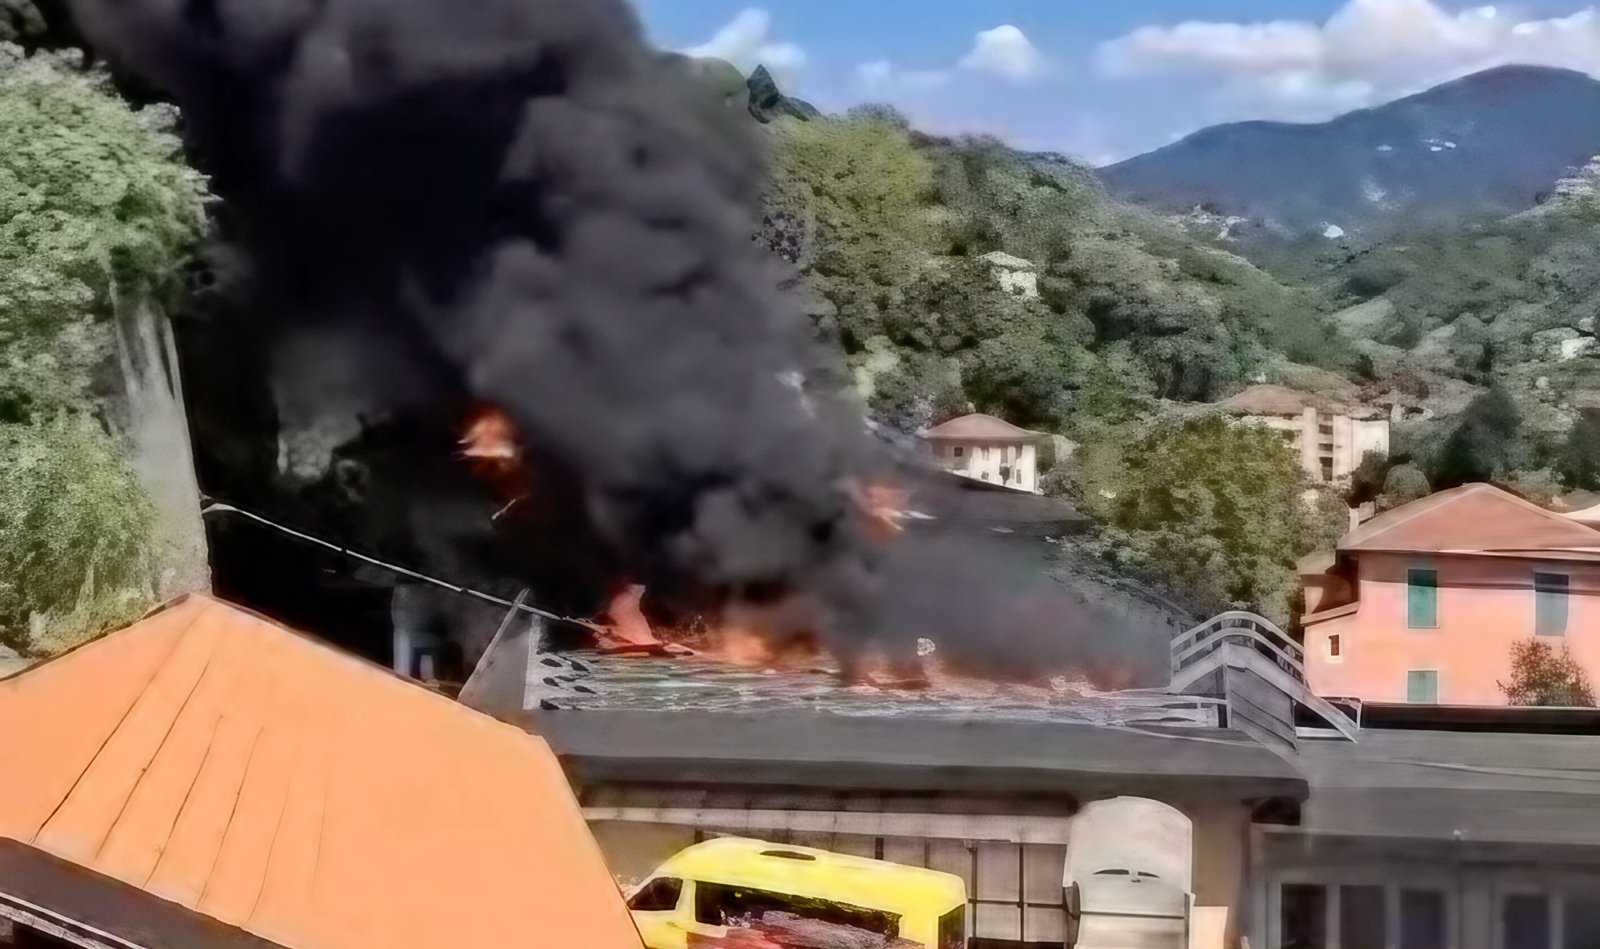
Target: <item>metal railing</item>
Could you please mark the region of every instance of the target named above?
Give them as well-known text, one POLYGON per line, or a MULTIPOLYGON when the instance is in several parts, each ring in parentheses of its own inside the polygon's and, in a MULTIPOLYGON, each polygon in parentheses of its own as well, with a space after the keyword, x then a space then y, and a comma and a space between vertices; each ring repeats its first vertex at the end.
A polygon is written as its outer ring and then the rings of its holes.
MULTIPOLYGON (((1306 682, 1303 647, 1275 624, 1261 616, 1244 611, 1230 611, 1216 616, 1178 636, 1172 642, 1172 689, 1179 692, 1188 689, 1225 664, 1234 665, 1244 661, 1244 669, 1254 665, 1257 674, 1329 724, 1332 729, 1345 738, 1354 741, 1360 729, 1360 702, 1356 700, 1353 714, 1314 694, 1306 682), (1247 649, 1248 653, 1217 654, 1230 645, 1247 649)), ((1348 704, 1351 700, 1338 700, 1348 704)))
POLYGON ((1249 645, 1278 664, 1283 670, 1301 682, 1305 680, 1303 648, 1274 623, 1256 614, 1244 611, 1230 611, 1218 615, 1176 637, 1172 643, 1172 671, 1175 676, 1199 662, 1226 643, 1249 645))

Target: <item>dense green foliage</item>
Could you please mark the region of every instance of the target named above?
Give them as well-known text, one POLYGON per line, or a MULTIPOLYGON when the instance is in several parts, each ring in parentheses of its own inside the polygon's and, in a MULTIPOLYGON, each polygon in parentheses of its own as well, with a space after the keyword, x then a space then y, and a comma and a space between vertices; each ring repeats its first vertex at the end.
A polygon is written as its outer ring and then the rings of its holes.
POLYGON ((30 423, 0 425, 0 640, 46 652, 58 651, 87 635, 130 619, 148 606, 158 565, 153 510, 111 441, 90 415, 65 413, 30 423))
POLYGON ((1597 703, 1585 669, 1571 655, 1565 642, 1559 656, 1547 641, 1535 638, 1513 644, 1511 657, 1512 669, 1510 681, 1498 683, 1500 690, 1505 694, 1510 705, 1521 706, 1593 707, 1597 703))
POLYGON ((146 501, 103 420, 106 378, 113 377, 117 317, 147 305, 161 305, 180 285, 182 265, 204 224, 204 181, 181 162, 177 140, 164 130, 173 120, 170 110, 131 111, 97 71, 85 71, 75 55, 39 53, 27 58, 15 47, 0 43, 0 637, 24 645, 32 628, 38 649, 59 646, 125 618, 150 595, 160 547, 146 501))
POLYGON ((1082 503, 1106 525, 1096 543, 1097 551, 1117 567, 1177 592, 1191 608, 1210 614, 1240 608, 1255 610, 1279 622, 1289 622, 1294 604, 1297 559, 1332 542, 1349 524, 1343 501, 1312 507, 1304 499, 1313 484, 1280 432, 1263 426, 1236 424, 1215 415, 1160 425, 1127 444, 1105 448, 1115 454, 1116 463, 1086 468, 1080 488, 1082 503))

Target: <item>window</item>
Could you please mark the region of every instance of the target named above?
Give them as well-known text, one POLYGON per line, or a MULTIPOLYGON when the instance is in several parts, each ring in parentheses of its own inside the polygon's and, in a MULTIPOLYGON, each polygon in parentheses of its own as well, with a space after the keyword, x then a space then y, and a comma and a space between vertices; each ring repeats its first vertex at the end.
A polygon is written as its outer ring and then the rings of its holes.
POLYGON ((1331 443, 1319 443, 1319 451, 1326 455, 1331 455, 1334 450, 1334 445, 1331 443))
POLYGON ((1328 657, 1334 660, 1342 659, 1342 644, 1340 634, 1333 634, 1328 637, 1327 645, 1328 657))
POLYGON ((1281 888, 1280 924, 1282 949, 1324 949, 1328 946, 1327 933, 1327 889, 1322 885, 1284 884, 1281 888))
POLYGON ((964 446, 955 446, 953 450, 954 456, 956 458, 962 458, 964 455, 964 446))
POLYGON ((965 906, 959 906, 940 917, 938 925, 938 949, 964 949, 966 942, 965 906))
POLYGON ((1408 572, 1408 627, 1413 628, 1438 628, 1437 596, 1438 576, 1436 570, 1413 569, 1408 572))
POLYGON ((863 930, 893 939, 899 936, 899 915, 891 913, 824 900, 774 892, 697 881, 695 889, 695 917, 697 922, 708 925, 723 926, 736 922, 760 923, 768 913, 783 914, 863 930))
POLYGON ((1338 936, 1341 949, 1387 949, 1386 893, 1384 887, 1377 885, 1348 885, 1339 887, 1339 904, 1338 908, 1339 926, 1338 936))
MULTIPOLYGON (((945 446, 942 444, 935 444, 934 449, 935 457, 943 458, 945 455, 945 446)), ((959 449, 957 449, 957 453, 959 454, 959 449)))
POLYGON ((1446 949, 1447 919, 1445 893, 1437 891, 1405 889, 1400 892, 1400 949, 1446 949))
POLYGON ((1330 424, 1321 424, 1319 427, 1319 433, 1322 435, 1331 437, 1334 433, 1333 426, 1330 424))
POLYGON ((1412 671, 1408 673, 1407 690, 1407 702, 1414 704, 1438 704, 1438 671, 1412 671))
POLYGON ((644 886, 630 899, 628 905, 631 910, 645 912, 664 912, 676 909, 682 890, 682 880, 677 878, 657 878, 644 886))
POLYGON ((1518 894, 1507 896, 1502 909, 1503 949, 1551 949, 1551 914, 1548 896, 1540 894, 1518 894))
POLYGON ((1333 459, 1324 457, 1321 461, 1321 480, 1324 482, 1331 482, 1334 478, 1333 459))
POLYGON ((1536 597, 1536 634, 1543 636, 1561 636, 1565 633, 1568 617, 1569 576, 1557 574, 1534 573, 1536 597))

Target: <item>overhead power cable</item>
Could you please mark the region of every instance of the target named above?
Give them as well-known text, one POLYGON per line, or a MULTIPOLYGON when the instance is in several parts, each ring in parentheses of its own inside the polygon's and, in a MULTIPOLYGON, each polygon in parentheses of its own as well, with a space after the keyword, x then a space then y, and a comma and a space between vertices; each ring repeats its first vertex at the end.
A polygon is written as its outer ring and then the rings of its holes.
POLYGON ((317 545, 392 573, 512 610, 518 610, 559 622, 574 624, 598 631, 605 631, 606 627, 589 620, 558 615, 526 604, 521 596, 514 601, 424 574, 415 570, 387 562, 309 534, 230 504, 203 497, 202 515, 221 514, 235 514, 311 544, 317 545))

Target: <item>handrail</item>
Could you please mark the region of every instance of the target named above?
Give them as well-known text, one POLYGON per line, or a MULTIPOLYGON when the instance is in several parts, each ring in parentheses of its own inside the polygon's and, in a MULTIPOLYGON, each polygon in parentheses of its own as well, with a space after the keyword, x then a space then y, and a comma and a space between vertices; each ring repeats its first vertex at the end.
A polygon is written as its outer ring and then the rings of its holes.
POLYGON ((1259 631, 1279 639, 1291 654, 1303 652, 1292 638, 1273 622, 1257 614, 1246 611, 1235 610, 1221 613, 1181 634, 1172 641, 1174 651, 1184 648, 1186 641, 1192 638, 1217 632, 1221 629, 1240 628, 1245 624, 1249 624, 1248 628, 1255 628, 1259 631))
POLYGON ((1269 639, 1253 630, 1235 627, 1228 628, 1211 638, 1199 642, 1173 657, 1173 672, 1180 671, 1189 664, 1187 660, 1210 653, 1223 643, 1232 641, 1251 640, 1265 647, 1268 653, 1282 665, 1286 666, 1285 671, 1302 678, 1304 674, 1303 664, 1295 657, 1287 653, 1269 639))
POLYGON ((1304 649, 1270 620, 1248 611, 1226 611, 1176 637, 1172 640, 1172 692, 1182 692, 1224 665, 1247 664, 1299 703, 1326 721, 1345 738, 1354 741, 1359 730, 1361 713, 1357 703, 1354 720, 1325 699, 1313 694, 1305 680, 1304 649))
POLYGON ((1255 671, 1293 699, 1325 720, 1346 739, 1356 742, 1359 729, 1359 723, 1324 699, 1314 694, 1306 684, 1276 663, 1267 663, 1266 658, 1254 650, 1223 652, 1219 650, 1210 654, 1201 662, 1190 667, 1174 678, 1172 688, 1179 690, 1187 687, 1225 664, 1255 666, 1255 671))
POLYGON ((1252 639, 1268 649, 1275 657, 1288 664, 1286 670, 1303 676, 1304 650, 1278 626, 1265 618, 1245 611, 1227 611, 1181 634, 1172 641, 1173 667, 1175 672, 1181 669, 1186 659, 1215 647, 1224 640, 1244 638, 1252 639))

